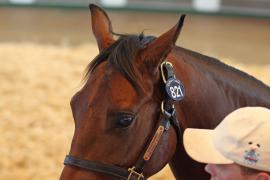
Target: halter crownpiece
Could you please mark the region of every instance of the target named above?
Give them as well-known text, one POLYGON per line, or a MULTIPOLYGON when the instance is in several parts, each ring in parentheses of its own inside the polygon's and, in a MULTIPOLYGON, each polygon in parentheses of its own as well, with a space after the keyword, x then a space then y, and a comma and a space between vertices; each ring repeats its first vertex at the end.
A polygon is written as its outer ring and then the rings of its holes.
POLYGON ((103 163, 77 158, 70 155, 67 155, 64 161, 64 165, 68 165, 77 167, 91 171, 112 175, 119 178, 129 180, 134 180, 132 179, 140 180, 144 180, 145 178, 143 174, 144 166, 151 158, 163 134, 168 130, 169 130, 171 125, 175 128, 177 135, 177 143, 179 143, 181 139, 181 129, 178 121, 176 115, 174 104, 175 101, 179 101, 183 99, 185 94, 184 86, 180 81, 176 79, 173 69, 173 65, 165 60, 160 66, 162 79, 164 84, 166 95, 161 104, 161 113, 153 135, 145 149, 143 154, 139 157, 137 161, 133 167, 127 169, 113 165, 103 164, 103 163))

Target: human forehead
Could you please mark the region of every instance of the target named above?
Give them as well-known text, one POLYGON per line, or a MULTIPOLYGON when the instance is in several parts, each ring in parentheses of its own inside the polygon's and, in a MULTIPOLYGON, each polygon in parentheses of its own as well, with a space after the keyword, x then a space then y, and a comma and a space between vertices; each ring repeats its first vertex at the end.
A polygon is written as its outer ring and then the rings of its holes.
POLYGON ((205 170, 210 174, 213 179, 220 180, 246 180, 252 178, 252 176, 243 173, 240 165, 234 164, 213 164, 215 165, 211 165, 205 170))
POLYGON ((241 166, 237 164, 233 163, 234 164, 212 164, 209 166, 213 166, 211 167, 221 172, 231 172, 240 173, 241 171, 241 166))

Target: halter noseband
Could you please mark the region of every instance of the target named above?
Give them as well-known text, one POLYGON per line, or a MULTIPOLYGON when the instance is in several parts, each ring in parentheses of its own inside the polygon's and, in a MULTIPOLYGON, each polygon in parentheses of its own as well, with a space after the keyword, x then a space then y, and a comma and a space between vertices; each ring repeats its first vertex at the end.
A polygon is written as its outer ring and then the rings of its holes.
POLYGON ((143 169, 145 165, 150 159, 158 143, 164 132, 170 129, 171 124, 175 128, 177 135, 177 142, 179 143, 181 139, 181 129, 179 123, 177 119, 175 110, 174 105, 174 101, 180 101, 184 96, 184 89, 182 83, 178 80, 175 79, 175 75, 174 73, 172 64, 166 61, 161 64, 161 72, 162 78, 165 84, 166 95, 161 105, 161 113, 153 135, 150 141, 146 147, 143 153, 132 168, 128 168, 128 169, 112 165, 105 164, 98 162, 87 160, 80 159, 69 155, 65 156, 64 165, 69 165, 92 171, 106 174, 115 176, 116 177, 129 180, 135 179, 140 180, 144 180, 145 178, 143 174, 143 169))

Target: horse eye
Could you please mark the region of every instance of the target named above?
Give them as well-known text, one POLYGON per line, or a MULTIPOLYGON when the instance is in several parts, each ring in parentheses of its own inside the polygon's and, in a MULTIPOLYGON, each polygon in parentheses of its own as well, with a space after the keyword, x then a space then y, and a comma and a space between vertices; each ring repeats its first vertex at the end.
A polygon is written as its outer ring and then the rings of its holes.
POLYGON ((122 116, 121 118, 120 116, 116 124, 117 129, 118 128, 126 128, 132 124, 130 123, 132 123, 134 118, 132 117, 134 116, 122 116))

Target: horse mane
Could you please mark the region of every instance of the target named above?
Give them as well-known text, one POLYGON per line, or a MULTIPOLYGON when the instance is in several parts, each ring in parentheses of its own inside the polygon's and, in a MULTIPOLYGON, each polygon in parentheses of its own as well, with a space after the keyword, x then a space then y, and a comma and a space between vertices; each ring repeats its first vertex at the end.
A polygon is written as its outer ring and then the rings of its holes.
MULTIPOLYGON (((227 70, 239 76, 259 85, 260 85, 260 87, 269 91, 270 93, 270 87, 266 85, 266 84, 245 72, 237 69, 231 66, 226 64, 215 58, 204 55, 187 49, 180 47, 179 47, 184 53, 194 57, 202 63, 207 65, 214 66, 220 69, 227 70)), ((208 68, 207 70, 209 70, 208 68)))
POLYGON ((148 43, 155 39, 155 37, 151 36, 146 36, 142 33, 138 35, 132 35, 118 34, 114 33, 114 35, 116 35, 120 36, 117 41, 116 41, 109 47, 101 52, 91 61, 87 67, 86 72, 84 78, 84 80, 88 79, 90 75, 95 69, 98 65, 107 60, 110 65, 111 65, 120 71, 124 76, 126 78, 131 82, 131 84, 137 87, 136 75, 134 69, 134 64, 133 62, 138 51, 145 47, 148 43))
MULTIPOLYGON (((95 69, 98 65, 107 60, 109 64, 116 68, 122 73, 124 77, 128 79, 135 88, 139 87, 136 80, 136 74, 134 70, 134 60, 136 55, 138 51, 145 47, 147 44, 156 38, 152 36, 146 36, 142 33, 135 35, 119 34, 113 33, 118 36, 119 36, 118 40, 117 40, 109 47, 101 52, 88 64, 84 78, 84 80, 88 79, 90 75, 95 69)), ((216 67, 214 68, 206 68, 207 72, 213 72, 216 76, 215 69, 222 70, 217 72, 225 72, 223 71, 231 72, 239 77, 246 79, 251 82, 257 84, 266 91, 270 92, 270 87, 265 84, 261 81, 246 73, 226 64, 215 58, 211 57, 177 46, 181 51, 188 55, 192 56, 197 62, 193 62, 188 60, 187 63, 191 63, 195 65, 199 65, 201 64, 205 65, 209 67, 216 67)))

